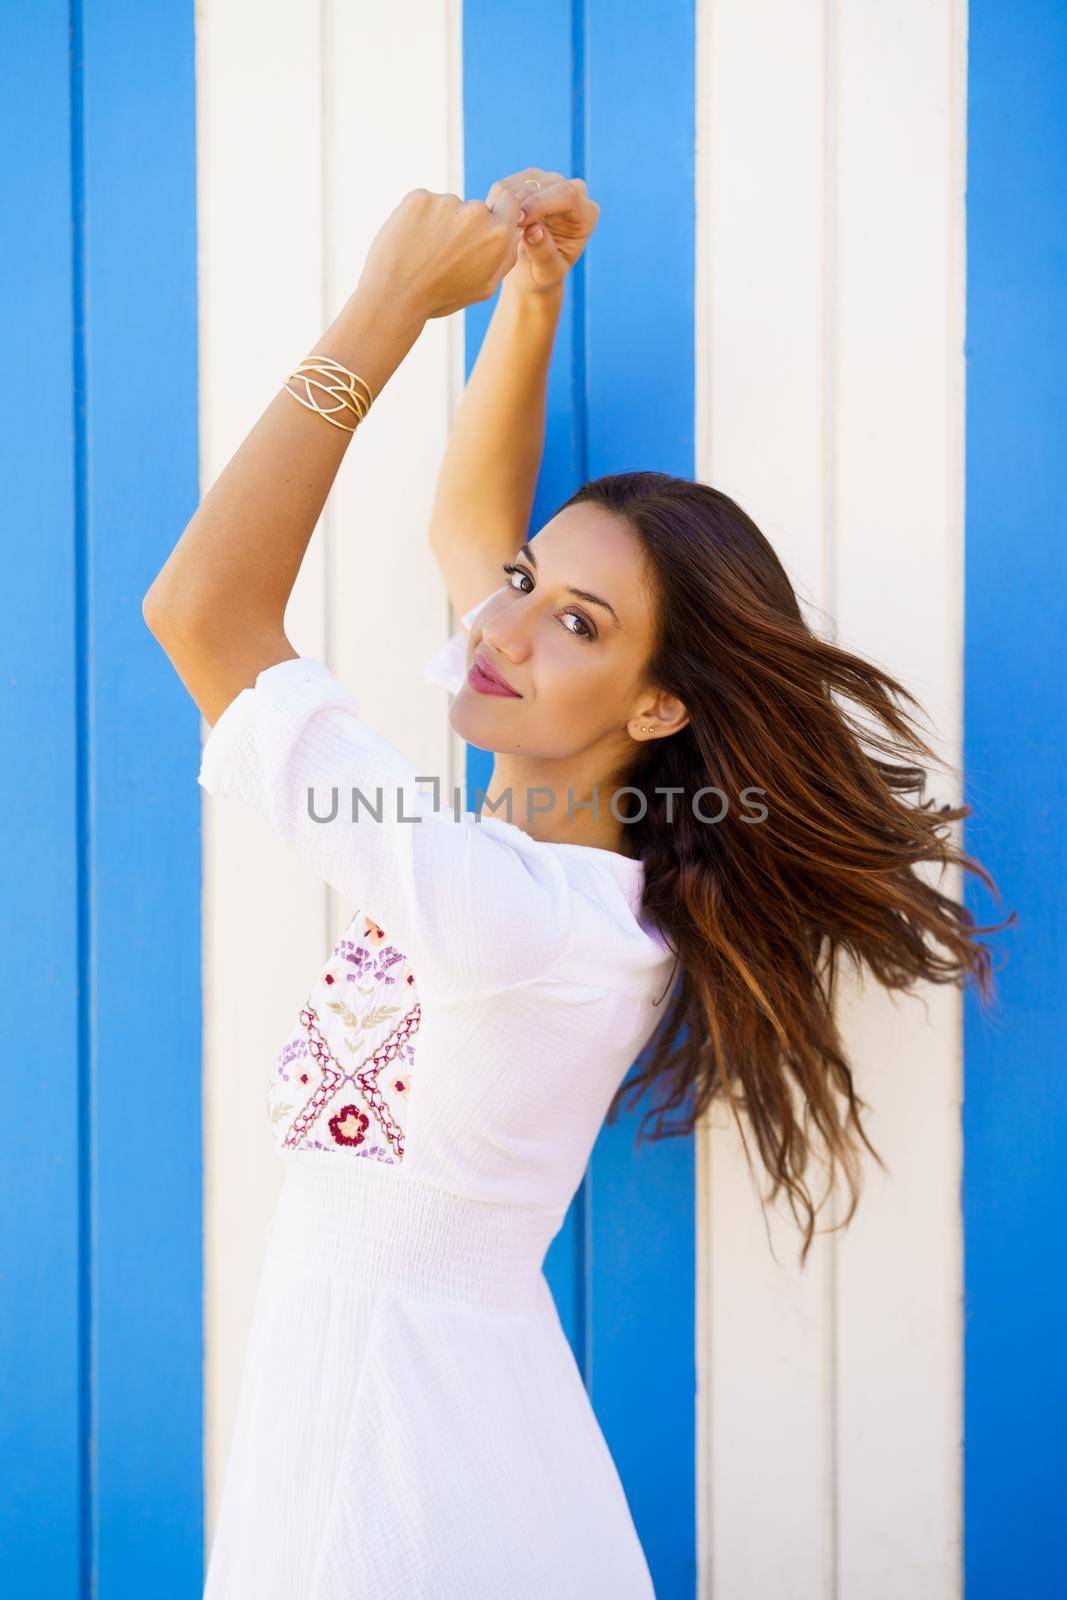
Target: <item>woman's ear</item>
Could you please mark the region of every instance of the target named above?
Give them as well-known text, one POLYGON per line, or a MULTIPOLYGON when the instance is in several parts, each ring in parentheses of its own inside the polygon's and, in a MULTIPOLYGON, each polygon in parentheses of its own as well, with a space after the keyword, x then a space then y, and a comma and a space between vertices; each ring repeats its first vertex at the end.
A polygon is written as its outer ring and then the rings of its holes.
POLYGON ((628 725, 632 733, 638 738, 665 737, 679 732, 690 721, 682 700, 672 695, 661 692, 649 706, 635 711, 628 725))
POLYGON ((678 732, 688 724, 689 719, 685 704, 675 696, 666 694, 659 697, 657 704, 656 713, 662 725, 664 734, 673 734, 678 732))

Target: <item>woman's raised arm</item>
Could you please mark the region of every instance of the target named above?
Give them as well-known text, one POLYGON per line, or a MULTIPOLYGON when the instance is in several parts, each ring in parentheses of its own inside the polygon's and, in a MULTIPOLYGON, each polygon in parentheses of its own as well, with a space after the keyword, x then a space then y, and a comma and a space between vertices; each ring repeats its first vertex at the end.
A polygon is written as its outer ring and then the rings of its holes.
MULTIPOLYGON (((297 655, 284 632, 285 611, 310 540, 352 435, 305 407, 281 387, 201 503, 142 602, 143 616, 209 724, 268 666, 297 655)), ((357 288, 309 355, 331 357, 367 382, 376 400, 428 321, 490 296, 517 256, 519 202, 510 194, 502 194, 492 210, 484 203, 417 189, 404 198, 374 239, 357 288)))
POLYGON ((452 424, 438 480, 429 529, 430 545, 441 570, 454 611, 461 616, 502 584, 501 563, 512 558, 526 537, 544 448, 548 371, 563 302, 565 277, 580 256, 599 216, 599 206, 588 198, 584 181, 532 166, 495 182, 487 194, 488 205, 510 191, 521 202, 525 213, 517 261, 503 281, 500 295, 452 424))
POLYGON ((518 287, 506 277, 451 427, 437 483, 429 527, 429 541, 455 613, 461 616, 502 584, 501 563, 514 557, 527 534, 545 439, 547 376, 564 294, 563 282, 545 294, 530 294, 518 287))

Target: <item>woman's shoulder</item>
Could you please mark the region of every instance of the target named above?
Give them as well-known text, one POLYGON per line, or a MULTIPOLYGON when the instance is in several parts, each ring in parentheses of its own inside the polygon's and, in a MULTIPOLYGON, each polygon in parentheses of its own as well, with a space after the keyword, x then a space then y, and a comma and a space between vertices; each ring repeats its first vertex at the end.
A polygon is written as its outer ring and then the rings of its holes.
POLYGON ((666 937, 643 912, 644 866, 640 859, 592 846, 540 841, 513 825, 496 818, 483 818, 478 824, 533 862, 550 862, 566 881, 570 908, 570 936, 543 977, 558 982, 608 989, 640 999, 662 985, 664 974, 673 964, 673 953, 666 937))

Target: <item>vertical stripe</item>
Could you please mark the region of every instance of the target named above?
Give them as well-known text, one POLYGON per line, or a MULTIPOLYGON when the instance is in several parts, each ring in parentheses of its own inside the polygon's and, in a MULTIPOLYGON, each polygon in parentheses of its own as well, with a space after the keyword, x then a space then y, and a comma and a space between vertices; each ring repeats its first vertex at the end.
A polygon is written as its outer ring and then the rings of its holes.
POLYGON ((3 743, 8 767, 0 796, 4 846, 2 1007, 5 1113, 10 1131, 0 1169, 0 1517, 0 1592, 49 1599, 81 1592, 81 1518, 86 1428, 81 1391, 80 1027, 85 1003, 79 979, 78 672, 77 654, 76 451, 71 45, 68 6, 54 2, 5 12, 0 154, 3 165, 2 247, 0 251, 5 379, 0 396, 0 468, 9 570, 2 588, 4 646, 3 743))
POLYGON ((1067 11, 1054 0, 1029 0, 1011 7, 973 0, 969 28, 966 629, 965 746, 970 804, 964 842, 992 871, 1004 899, 999 904, 979 885, 968 882, 968 903, 985 925, 1017 909, 1019 926, 994 937, 999 1001, 990 1018, 970 995, 965 1009, 964 1202, 965 1234, 965 1567, 968 1598, 1062 1593, 1067 1572, 1063 1422, 1067 1409, 1067 1296, 1061 1264, 1067 1220, 1067 1089, 1063 1045, 1067 1016, 1063 945, 1065 765, 1060 742, 1066 730, 1061 658, 1067 627, 1067 98, 1067 11))
MULTIPOLYGON (((469 0, 464 11, 465 193, 483 196, 494 178, 532 164, 584 177, 602 209, 595 238, 570 279, 549 378, 546 448, 531 523, 535 531, 586 477, 641 466, 692 476, 694 466, 693 263, 694 241, 694 11, 690 0, 649 7, 557 0, 539 12, 539 28, 531 35, 519 10, 469 0), (634 196, 656 194, 652 250, 647 211, 635 211, 634 196), (522 82, 536 88, 519 93, 499 62, 520 62, 522 82)), ((648 1097, 599 1135, 587 1174, 546 1262, 547 1275, 625 1488, 658 1592, 663 1597, 692 1595, 695 1584, 695 1145, 692 1137, 634 1146, 639 1118, 648 1097)), ((496 300, 466 312, 468 376, 496 300)), ((468 806, 490 781, 490 755, 472 750, 468 764, 468 806)))
MULTIPOLYGON (((934 750, 957 770, 961 759, 963 526, 964 60, 958 5, 837 0, 837 62, 834 526, 832 611, 835 641, 885 665, 921 702, 934 750)), ((833 1330, 833 1483, 836 1581, 841 1600, 892 1600, 905 1569, 912 1600, 938 1600, 960 1588, 962 1326, 961 1163, 962 997, 958 988, 924 983, 914 994, 891 993, 847 975, 834 1010, 860 1093, 872 1108, 865 1122, 887 1170, 865 1157, 860 1205, 847 1231, 832 1236, 835 1295, 833 1330)), ((959 801, 959 777, 931 769, 924 797, 940 805, 959 801)), ((950 871, 945 891, 959 897, 963 883, 950 871)))
MULTIPOLYGON (((465 0, 463 15, 464 196, 484 196, 497 178, 531 165, 562 172, 573 169, 575 110, 571 0, 547 0, 539 12, 539 28, 530 31, 520 7, 500 7, 490 0, 465 0), (520 61, 523 81, 536 91, 517 94, 509 73, 500 71, 500 61, 520 61)), ((576 388, 582 337, 577 288, 584 268, 580 261, 568 284, 548 376, 545 447, 531 514, 531 529, 536 531, 583 479, 582 406, 576 388)), ((545 1271, 576 1357, 584 1372, 587 1307, 587 1258, 584 1244, 586 1193, 582 1185, 546 1258, 545 1271)), ((498 296, 465 310, 466 376, 470 375, 498 296)), ((467 762, 467 809, 478 809, 478 791, 489 788, 493 756, 470 745, 467 762)))
MULTIPOLYGON (((458 190, 459 36, 453 0, 435 8, 282 0, 265 8, 254 0, 205 0, 197 8, 202 485, 210 488, 283 378, 319 337, 353 291, 373 238, 408 189, 458 190)), ((268 1074, 311 982, 355 908, 302 867, 265 820, 207 797, 204 815, 204 1037, 206 1537, 214 1539, 267 1235, 283 1175, 262 1105, 268 1074)), ((368 432, 354 439, 308 549, 286 611, 286 630, 299 652, 327 662, 357 699, 362 716, 429 774, 447 772, 451 738, 443 689, 425 682, 423 662, 447 638, 449 597, 426 538, 427 518, 448 429, 453 350, 459 348, 462 322, 433 318, 375 406, 368 432)))
POLYGON ((93 1299, 91 1326, 94 1556, 95 1591, 185 1595, 201 1578, 202 1394, 200 1003, 200 794, 189 780, 199 752, 199 715, 141 617, 141 598, 198 502, 194 16, 186 0, 166 0, 149 8, 123 2, 85 6, 82 28, 85 252, 85 643, 88 782, 83 823, 88 852, 87 1043, 93 1299))
POLYGON ((79 1064, 77 1106, 78 1138, 79 1359, 78 1364, 79 1410, 81 1422, 81 1493, 79 1539, 81 1573, 92 1591, 96 1588, 95 1516, 97 1487, 96 1456, 92 1446, 95 1406, 92 1329, 95 1315, 92 1248, 91 1037, 88 997, 91 991, 91 894, 89 849, 88 592, 88 468, 86 343, 84 27, 83 0, 72 0, 70 13, 72 393, 74 412, 73 458, 75 498, 71 531, 75 565, 74 622, 75 801, 77 818, 77 870, 74 887, 77 900, 76 991, 79 997, 77 1059, 79 1064))
MULTIPOLYGON (((695 15, 692 0, 665 0, 655 7, 586 0, 585 50, 580 66, 585 110, 584 175, 603 210, 588 258, 584 284, 586 473, 591 477, 641 466, 692 478, 694 473, 695 15)), ((590 1394, 622 1476, 660 1596, 688 1596, 696 1591, 695 1397, 695 1142, 693 1135, 634 1146, 639 1116, 662 1095, 655 1087, 598 1137, 586 1182, 591 1186, 590 1394)))
POLYGON ((198 754, 198 716, 141 618, 141 598, 196 501, 196 350, 193 13, 183 0, 151 8, 76 4, 28 9, 7 38, 5 213, 14 228, 3 249, 9 382, 4 401, 6 508, 18 545, 5 634, 10 658, 5 728, 15 781, 4 787, 9 858, 5 955, 8 1105, 14 1136, 4 1163, 3 1480, 0 1587, 7 1594, 189 1593, 201 1579, 201 1354, 199 1012, 199 791, 187 781, 198 754))
MULTIPOLYGON (((197 7, 198 199, 201 486, 208 491, 274 394, 326 327, 324 189, 334 163, 326 161, 324 29, 333 19, 327 8, 286 0, 264 7, 251 0, 209 0, 197 7), (300 108, 297 115, 278 115, 280 106, 300 108)), ((294 861, 270 824, 240 807, 204 796, 202 931, 206 951, 203 1032, 205 1539, 210 1553, 242 1380, 268 1228, 282 1177, 262 1097, 275 1057, 329 949, 329 887, 294 861)), ((337 513, 337 484, 305 556, 285 611, 286 630, 299 652, 324 660, 330 620, 324 592, 327 544, 337 513)), ((350 194, 362 193, 351 155, 360 141, 340 134, 334 148, 347 151, 350 194)), ((350 217, 360 208, 338 203, 335 215, 350 217)), ((341 46, 331 56, 340 71, 346 58, 341 46)), ((376 40, 360 46, 375 59, 376 40)))
MULTIPOLYGON (((767 535, 804 598, 828 608, 826 575, 832 553, 830 456, 835 427, 827 349, 832 350, 834 218, 829 196, 836 153, 830 132, 834 95, 832 5, 816 0, 702 0, 698 145, 703 153, 698 202, 698 474, 736 498, 767 535)), ((705 1327, 700 1349, 702 1452, 701 1579, 711 1593, 741 1600, 777 1594, 807 1600, 833 1595, 833 1259, 829 1241, 816 1237, 803 1274, 795 1266, 800 1240, 786 1204, 759 1209, 769 1184, 754 1152, 756 1182, 750 1177, 734 1121, 721 1101, 709 1112, 701 1156, 706 1201, 701 1226, 705 1327)))
MULTIPOLYGON (((962 675, 964 24, 961 6, 862 0, 702 0, 699 117, 699 472, 753 515, 786 566, 813 629, 897 674, 924 705, 940 753, 958 764, 962 675)), ((891 998, 870 981, 859 988, 845 964, 835 1010, 859 1093, 872 1109, 864 1123, 889 1172, 861 1152, 863 1189, 848 1231, 829 1232, 844 1215, 844 1184, 819 1213, 811 1254, 799 1271, 799 1232, 782 1195, 760 1212, 770 1184, 761 1166, 751 1181, 734 1127, 720 1105, 708 1119, 702 1245, 702 1583, 736 1600, 786 1592, 795 1600, 895 1594, 906 1570, 913 1595, 942 1596, 958 1589, 961 1365, 960 993, 942 986, 891 998)), ((928 790, 940 802, 956 798, 955 782, 934 770, 928 790)), ((806 1177, 818 1204, 826 1172, 814 1160, 806 1177)))

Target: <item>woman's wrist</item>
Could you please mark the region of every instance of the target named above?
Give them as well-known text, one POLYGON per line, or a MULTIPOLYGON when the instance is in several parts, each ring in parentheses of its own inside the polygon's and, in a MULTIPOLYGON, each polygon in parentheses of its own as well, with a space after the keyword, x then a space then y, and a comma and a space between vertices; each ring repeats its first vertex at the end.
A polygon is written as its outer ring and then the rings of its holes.
POLYGON ((501 297, 534 314, 558 315, 564 299, 566 278, 549 287, 539 288, 523 285, 516 277, 516 268, 503 278, 501 286, 501 297))
POLYGON ((387 291, 383 286, 359 284, 308 356, 328 356, 340 362, 366 381, 376 398, 417 340, 427 319, 415 295, 402 291, 387 291))
POLYGON ((424 296, 420 295, 416 286, 410 285, 387 284, 376 279, 370 281, 361 279, 349 299, 348 306, 355 302, 371 308, 377 315, 398 326, 421 329, 429 319, 429 312, 424 296))

